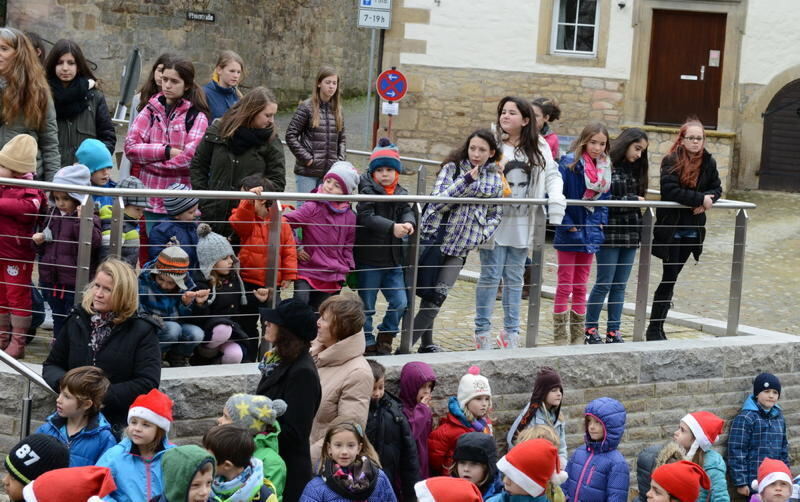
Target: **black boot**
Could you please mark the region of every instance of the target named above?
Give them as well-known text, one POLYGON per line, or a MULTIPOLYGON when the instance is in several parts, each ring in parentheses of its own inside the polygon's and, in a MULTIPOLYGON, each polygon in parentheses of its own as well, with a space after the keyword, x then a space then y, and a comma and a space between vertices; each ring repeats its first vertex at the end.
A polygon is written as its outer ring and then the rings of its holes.
POLYGON ((672 303, 668 300, 662 300, 654 299, 653 307, 651 311, 650 322, 646 331, 646 341, 652 341, 667 340, 667 339, 663 326, 672 303))

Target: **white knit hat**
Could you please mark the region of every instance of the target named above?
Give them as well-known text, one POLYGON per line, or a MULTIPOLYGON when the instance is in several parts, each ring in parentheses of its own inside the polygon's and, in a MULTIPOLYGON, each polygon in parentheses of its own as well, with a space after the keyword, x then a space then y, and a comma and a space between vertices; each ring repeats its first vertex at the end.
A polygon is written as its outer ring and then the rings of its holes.
POLYGON ((457 393, 457 397, 459 404, 462 409, 466 409, 467 403, 474 398, 481 396, 487 396, 491 398, 491 390, 488 379, 480 374, 480 368, 477 366, 471 366, 466 374, 460 380, 457 393))
POLYGON ((357 171, 351 163, 344 161, 336 161, 324 176, 324 178, 331 177, 338 181, 344 191, 344 194, 358 194, 359 175, 357 171))

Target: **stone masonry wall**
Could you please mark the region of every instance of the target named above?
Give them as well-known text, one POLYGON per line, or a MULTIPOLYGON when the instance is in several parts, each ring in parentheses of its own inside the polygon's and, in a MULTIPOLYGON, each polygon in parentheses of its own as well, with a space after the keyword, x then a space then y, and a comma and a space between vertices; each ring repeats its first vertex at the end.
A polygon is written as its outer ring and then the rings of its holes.
MULTIPOLYGON (((106 96, 117 97, 122 68, 131 50, 139 46, 143 55, 142 78, 146 77, 155 58, 163 52, 170 51, 185 55, 195 63, 198 83, 202 85, 209 81, 219 50, 228 49, 238 52, 246 62, 244 86, 268 85, 278 94, 279 101, 293 108, 298 100, 309 95, 319 67, 327 63, 342 70, 344 93, 361 95, 367 75, 369 30, 356 29, 356 3, 348 0, 310 0, 299 2, 292 0, 252 1, 245 0, 12 0, 8 2, 9 25, 25 30, 35 31, 51 42, 68 37, 79 43, 87 57, 98 65, 98 76, 104 81, 106 96), (216 22, 210 23, 186 20, 189 10, 215 13, 216 22)), ((112 112, 116 100, 109 99, 112 112)))
MULTIPOLYGON (((455 394, 459 379, 473 363, 489 378, 493 392, 495 433, 502 455, 505 451, 505 435, 513 419, 528 400, 537 368, 546 365, 558 368, 564 382, 565 392, 562 414, 566 418, 569 454, 582 442, 582 409, 591 400, 605 395, 621 400, 628 411, 626 429, 620 448, 631 466, 631 495, 635 490, 635 457, 647 445, 668 439, 686 412, 709 410, 726 419, 726 432, 718 442, 717 449, 724 454, 728 426, 752 387, 752 377, 762 370, 775 373, 782 379, 783 389, 781 400, 789 433, 791 457, 800 459, 800 391, 800 337, 771 333, 762 335, 615 345, 560 347, 549 346, 511 351, 462 352, 378 358, 387 368, 387 390, 396 391, 399 371, 404 363, 414 360, 424 360, 433 366, 438 376, 433 405, 435 416, 445 413, 447 397, 455 394)), ((178 443, 199 442, 201 436, 213 424, 228 396, 236 392, 253 392, 259 379, 256 364, 163 370, 161 388, 175 400, 175 423, 172 436, 178 443)), ((3 365, 0 369, 0 451, 3 455, 17 441, 20 425, 19 414, 23 380, 3 365)), ((33 407, 34 428, 53 410, 54 401, 36 388, 33 407)), ((35 371, 40 371, 39 365, 31 365, 35 371)))

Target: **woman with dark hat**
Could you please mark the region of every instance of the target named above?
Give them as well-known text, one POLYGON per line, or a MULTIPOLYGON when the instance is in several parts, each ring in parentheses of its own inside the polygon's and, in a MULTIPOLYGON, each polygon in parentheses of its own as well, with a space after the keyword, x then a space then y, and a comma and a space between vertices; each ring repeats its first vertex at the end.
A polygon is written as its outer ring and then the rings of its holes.
POLYGON ((281 302, 276 309, 262 309, 262 321, 266 328, 265 340, 272 344, 272 351, 268 352, 259 366, 262 376, 256 392, 271 399, 283 399, 287 404, 287 412, 277 419, 282 429, 278 439, 279 452, 287 466, 287 477, 283 500, 298 500, 305 486, 312 478, 312 471, 309 440, 313 422, 321 401, 321 385, 315 364, 309 353, 310 343, 317 335, 317 317, 308 305, 295 299, 288 299, 281 302))

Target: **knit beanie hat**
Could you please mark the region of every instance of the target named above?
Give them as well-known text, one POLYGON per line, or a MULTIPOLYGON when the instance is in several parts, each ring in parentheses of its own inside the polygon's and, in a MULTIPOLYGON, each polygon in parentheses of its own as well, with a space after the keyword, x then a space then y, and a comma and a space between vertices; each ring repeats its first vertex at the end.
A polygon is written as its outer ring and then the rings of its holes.
POLYGON ((37 163, 38 145, 36 139, 27 134, 19 134, 6 143, 0 150, 0 166, 21 174, 32 173, 36 171, 37 167, 37 163))
POLYGON ((775 389, 780 396, 781 390, 781 383, 777 376, 770 373, 761 373, 754 379, 753 386, 753 395, 756 396, 761 392, 768 389, 775 389))
POLYGON ((703 469, 698 465, 692 462, 684 460, 663 465, 654 470, 652 474, 651 479, 657 483, 673 497, 683 502, 694 502, 698 499, 701 486, 704 490, 709 490, 711 485, 709 477, 703 469))
POLYGON ((446 477, 441 476, 430 478, 426 480, 418 482, 414 486, 418 502, 482 502, 483 498, 479 489, 475 484, 466 479, 454 477, 446 477))
MULTIPOLYGON (((136 177, 132 176, 128 176, 120 181, 116 188, 121 189, 125 189, 144 190, 145 188, 143 182, 136 177)), ((147 196, 141 195, 143 196, 123 196, 123 203, 125 206, 130 205, 149 209, 152 207, 148 202, 147 196)))
POLYGON ((75 154, 78 163, 82 164, 89 168, 90 174, 99 170, 113 167, 112 156, 104 144, 100 141, 93 138, 83 140, 80 145, 75 154))
POLYGON ((287 405, 284 401, 279 399, 273 400, 261 395, 254 395, 238 393, 231 396, 226 402, 224 407, 234 424, 245 428, 255 433, 263 431, 266 425, 273 426, 278 417, 282 416, 286 411, 287 405))
POLYGON ((235 264, 239 262, 230 243, 225 237, 212 231, 211 226, 205 223, 201 223, 197 228, 197 233, 199 238, 196 249, 200 270, 204 277, 208 280, 216 262, 229 256, 233 256, 235 264))
POLYGON ((187 290, 186 279, 188 275, 188 268, 190 264, 190 259, 187 253, 180 246, 174 245, 167 246, 160 252, 152 269, 150 274, 163 274, 172 278, 180 290, 187 290))
MULTIPOLYGON (((538 370, 534 384, 530 403, 538 406, 545 401, 549 392, 555 388, 559 388, 563 394, 563 385, 559 374, 553 367, 543 366, 538 370)), ((554 411, 556 420, 558 420, 560 405, 554 411)))
POLYGON ((791 472, 784 462, 766 457, 761 463, 758 469, 758 479, 751 482, 752 491, 756 491, 760 494, 771 484, 777 481, 784 481, 792 485, 791 472))
POLYGON ((547 440, 539 438, 521 442, 513 447, 497 464, 499 470, 530 495, 536 497, 544 493, 549 481, 559 486, 566 481, 568 476, 566 472, 561 469, 557 448, 547 440))
POLYGON ((129 409, 128 416, 128 423, 134 417, 143 419, 154 424, 163 430, 168 433, 173 419, 172 412, 173 402, 168 396, 157 389, 151 389, 147 394, 139 395, 134 401, 129 409))
MULTIPOLYGON (((53 183, 69 185, 90 187, 90 174, 89 170, 85 165, 79 164, 72 165, 63 167, 56 172, 52 181, 53 183)), ((69 196, 77 201, 81 204, 85 204, 88 198, 88 194, 68 192, 69 196)), ((52 190, 49 198, 53 201, 52 190)))
POLYGON ((371 176, 378 167, 388 167, 394 169, 399 173, 403 171, 398 148, 387 138, 381 138, 376 146, 373 150, 369 160, 368 172, 371 176))
POLYGON ((329 171, 325 174, 323 179, 330 178, 337 180, 344 191, 344 194, 351 194, 358 193, 358 189, 359 177, 358 173, 351 163, 344 161, 336 161, 331 167, 329 171))
POLYGON ((467 403, 474 398, 481 396, 489 396, 491 399, 491 390, 488 379, 480 374, 480 368, 477 366, 471 366, 468 371, 460 380, 457 393, 457 398, 461 409, 466 409, 467 403))
POLYGON ((23 485, 27 485, 44 473, 49 471, 68 467, 70 462, 69 448, 54 437, 44 434, 31 434, 11 448, 5 460, 5 465, 9 474, 23 485))
POLYGON ((23 489, 24 502, 48 502, 52 501, 67 502, 98 502, 116 490, 117 486, 108 467, 90 466, 57 469, 45 473, 23 489))
POLYGON ((696 439, 685 457, 691 460, 699 447, 704 451, 708 451, 721 433, 724 427, 724 420, 710 412, 700 411, 701 412, 690 413, 683 417, 681 421, 687 425, 696 439))
MULTIPOLYGON (((199 198, 173 197, 164 197, 163 202, 165 209, 170 216, 176 216, 187 211, 198 204, 199 204, 199 198)), ((191 189, 188 186, 182 183, 172 183, 167 189, 171 191, 187 191, 191 189)))

